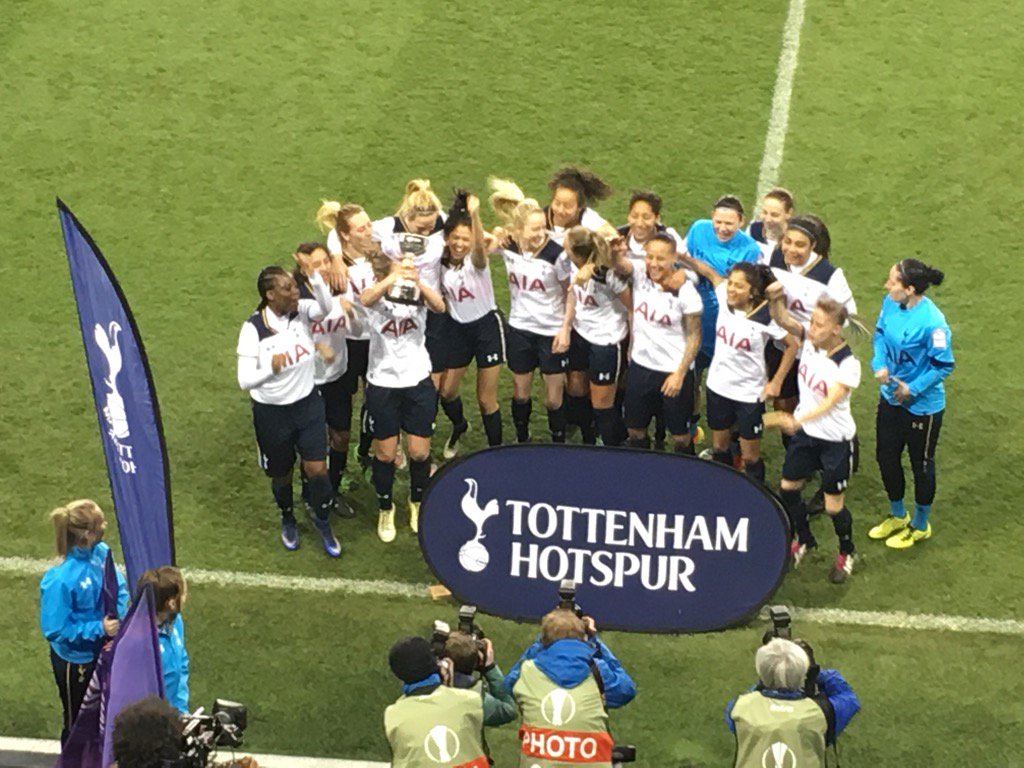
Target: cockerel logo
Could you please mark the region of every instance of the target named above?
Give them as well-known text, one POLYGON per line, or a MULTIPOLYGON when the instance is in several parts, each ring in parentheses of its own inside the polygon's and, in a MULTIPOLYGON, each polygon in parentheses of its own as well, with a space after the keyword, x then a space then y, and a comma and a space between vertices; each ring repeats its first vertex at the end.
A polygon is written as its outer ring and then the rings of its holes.
POLYGON ((461 511, 474 525, 476 529, 476 535, 461 546, 458 555, 459 564, 466 570, 475 573, 483 571, 489 563, 489 553, 487 549, 480 541, 486 537, 482 530, 487 520, 499 514, 499 508, 497 499, 491 499, 482 509, 478 501, 478 485, 475 479, 466 478, 468 489, 461 501, 461 511))
POLYGON ((106 360, 109 372, 104 381, 108 389, 103 413, 109 427, 111 436, 119 441, 129 437, 130 433, 124 401, 118 390, 116 378, 122 367, 122 355, 119 347, 118 336, 122 329, 117 322, 111 321, 106 332, 98 322, 94 328, 94 341, 106 360))

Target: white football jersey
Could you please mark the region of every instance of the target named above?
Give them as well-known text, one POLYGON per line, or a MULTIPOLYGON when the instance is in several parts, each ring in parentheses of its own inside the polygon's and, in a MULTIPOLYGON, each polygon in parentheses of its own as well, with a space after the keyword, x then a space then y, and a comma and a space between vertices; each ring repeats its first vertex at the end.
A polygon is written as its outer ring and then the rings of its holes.
POLYGON ((515 243, 511 243, 501 251, 508 276, 510 295, 509 325, 516 329, 535 333, 544 336, 554 336, 561 328, 565 315, 566 284, 570 276, 569 260, 557 242, 549 240, 537 254, 521 253, 515 243))
POLYGON ((326 316, 319 319, 311 319, 309 308, 304 312, 304 305, 308 307, 309 303, 317 304, 311 285, 304 279, 299 282, 300 297, 299 302, 300 316, 306 317, 309 330, 315 345, 323 343, 330 347, 334 354, 334 358, 330 365, 326 363, 320 354, 316 354, 314 374, 315 384, 320 385, 335 381, 346 372, 348 357, 347 341, 349 328, 349 316, 342 308, 340 297, 333 297, 332 309, 326 316))
POLYGON ((799 401, 795 413, 796 418, 812 410, 827 398, 832 388, 838 383, 846 386, 851 390, 823 415, 802 424, 802 430, 810 437, 833 442, 852 440, 857 432, 850 405, 850 397, 852 390, 858 387, 861 379, 861 366, 848 345, 844 344, 830 353, 815 348, 809 341, 805 341, 802 347, 801 357, 797 364, 798 368, 799 401))
POLYGON ((368 316, 365 308, 360 301, 360 296, 362 292, 373 285, 376 281, 370 261, 360 256, 348 268, 348 278, 349 284, 345 296, 353 306, 353 318, 350 324, 348 339, 365 341, 369 339, 368 316))
POLYGON ((332 228, 327 234, 326 242, 328 253, 333 256, 341 256, 343 252, 341 241, 336 229, 332 228))
POLYGON ((627 307, 618 296, 629 286, 627 282, 610 270, 589 280, 582 287, 574 281, 579 270, 570 261, 571 273, 571 288, 576 300, 573 327, 582 337, 592 344, 604 346, 617 344, 625 338, 629 331, 628 322, 629 316, 627 307))
POLYGON ((814 253, 805 265, 798 267, 787 265, 779 251, 772 259, 770 265, 776 278, 786 291, 787 305, 791 314, 806 330, 809 326, 811 313, 820 298, 827 296, 843 304, 851 315, 856 313, 856 304, 849 285, 841 268, 833 266, 830 261, 814 253))
POLYGON ((279 316, 266 307, 253 313, 241 328, 236 351, 239 357, 255 358, 257 369, 268 372, 272 370, 271 360, 275 354, 286 354, 286 364, 277 374, 273 374, 261 385, 249 391, 251 397, 257 402, 272 405, 286 405, 296 402, 309 395, 315 385, 315 345, 309 330, 309 316, 303 317, 297 312, 287 316, 279 316))
POLYGON ((644 266, 633 272, 633 305, 630 356, 632 361, 651 370, 669 373, 677 370, 685 354, 687 343, 687 336, 684 318, 688 315, 700 315, 703 310, 703 303, 693 283, 689 280, 675 293, 665 290, 650 279, 644 266))
MULTIPOLYGON (((444 217, 438 215, 434 230, 427 236, 427 246, 425 252, 412 258, 421 280, 437 292, 441 293, 441 261, 444 249, 444 217)), ((398 217, 393 216, 373 222, 374 238, 379 241, 383 252, 394 260, 401 260, 400 236, 407 231, 398 217)))
POLYGON ((464 324, 480 319, 496 309, 496 305, 489 261, 481 271, 474 266, 471 259, 467 256, 459 268, 442 267, 442 285, 449 315, 458 322, 464 324))
MULTIPOLYGON (((592 209, 586 207, 582 213, 580 219, 580 225, 594 231, 609 223, 602 216, 592 209)), ((550 239, 560 245, 564 245, 564 238, 569 228, 552 225, 548 232, 550 239)), ((544 208, 547 214, 548 209, 544 208)))
POLYGON ((379 387, 401 388, 414 386, 431 375, 431 361, 425 345, 427 309, 423 304, 413 305, 393 302, 386 295, 367 308, 370 333, 369 359, 367 381, 379 387))
POLYGON ((726 282, 722 281, 715 290, 719 305, 716 324, 716 341, 714 354, 707 376, 707 387, 720 395, 739 402, 753 403, 760 400, 762 391, 768 380, 765 352, 765 346, 773 340, 783 340, 788 333, 771 320, 767 301, 747 313, 729 309, 726 296, 726 282))

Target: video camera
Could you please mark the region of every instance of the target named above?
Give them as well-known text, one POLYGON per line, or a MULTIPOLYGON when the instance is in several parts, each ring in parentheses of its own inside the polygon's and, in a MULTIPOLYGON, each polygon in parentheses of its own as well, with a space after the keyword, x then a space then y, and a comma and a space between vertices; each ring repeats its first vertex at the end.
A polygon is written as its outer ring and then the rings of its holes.
POLYGON ((802 689, 805 696, 813 697, 818 693, 817 681, 820 671, 820 667, 816 662, 813 648, 809 643, 802 639, 792 637, 792 618, 787 606, 778 605, 769 607, 769 617, 773 625, 765 632, 762 638, 762 645, 766 644, 773 639, 778 638, 789 640, 800 646, 806 653, 810 661, 807 675, 802 689))
POLYGON ((182 738, 183 742, 181 757, 175 764, 175 768, 206 768, 211 754, 219 747, 234 749, 242 745, 244 731, 247 726, 247 708, 242 704, 221 699, 217 699, 213 705, 212 714, 206 715, 203 706, 190 714, 182 716, 183 728, 182 738))
POLYGON ((582 608, 576 603, 575 599, 577 587, 576 582, 570 579, 563 579, 560 583, 558 589, 559 601, 557 607, 558 609, 571 611, 582 619, 584 614, 582 608))

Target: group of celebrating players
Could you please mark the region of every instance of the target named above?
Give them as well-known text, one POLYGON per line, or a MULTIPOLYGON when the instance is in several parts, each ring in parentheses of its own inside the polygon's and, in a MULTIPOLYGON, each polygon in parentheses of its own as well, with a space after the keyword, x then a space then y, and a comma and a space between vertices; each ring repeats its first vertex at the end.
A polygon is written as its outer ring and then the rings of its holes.
MULTIPOLYGON (((476 395, 488 446, 504 442, 497 387, 503 364, 513 372, 511 416, 518 443, 529 442, 534 374, 540 372, 551 442, 560 443, 576 428, 583 443, 651 448, 651 423, 657 448, 669 439, 675 452, 692 455, 704 435, 697 422, 704 404, 712 447, 701 456, 735 466, 760 483, 766 482, 760 444, 765 423, 781 428, 786 449, 779 492, 795 533, 791 551, 795 567, 816 544, 800 489, 820 471, 825 511, 832 520, 840 546, 829 579, 842 583, 853 572, 855 546, 845 492, 855 460, 855 430, 849 395, 861 382, 861 368, 843 334, 858 325, 854 297, 841 268, 832 262, 830 234, 820 217, 796 214, 794 196, 780 187, 764 195, 759 218, 747 227, 741 202, 730 194, 714 202, 709 218, 695 221, 684 236, 662 223, 662 199, 651 191, 632 192, 623 226, 615 228, 590 206, 610 196, 610 186, 589 171, 567 166, 552 176, 548 205, 527 197, 512 181, 491 178, 489 203, 501 224, 488 232, 481 222, 479 197, 459 189, 446 213, 428 180, 411 180, 396 215, 375 220, 357 203, 324 202, 315 216, 328 238, 297 247, 294 271, 269 266, 258 275, 259 307, 242 326, 237 349, 239 386, 250 393, 260 458, 282 516, 282 543, 291 551, 300 545, 291 489, 295 453, 301 458, 302 492, 329 556, 342 553, 328 516, 355 514, 341 493, 348 454, 354 395, 364 386, 356 457, 370 469, 379 505, 377 536, 386 543, 397 536, 393 492, 396 463, 407 461, 410 479, 409 524, 414 532, 432 467, 429 451, 439 404, 452 426, 443 457, 453 458, 468 427, 459 390, 470 363, 476 363, 476 395), (507 317, 497 307, 489 260, 496 253, 504 261, 511 301, 507 317)), ((949 326, 924 291, 942 282, 943 273, 913 258, 892 265, 874 336, 873 372, 881 387, 877 428, 877 458, 891 511, 868 535, 901 550, 931 536, 929 515, 935 492, 935 451, 945 405, 943 381, 953 368, 949 326), (901 459, 907 449, 916 485, 914 515, 904 507, 905 482, 901 459)))

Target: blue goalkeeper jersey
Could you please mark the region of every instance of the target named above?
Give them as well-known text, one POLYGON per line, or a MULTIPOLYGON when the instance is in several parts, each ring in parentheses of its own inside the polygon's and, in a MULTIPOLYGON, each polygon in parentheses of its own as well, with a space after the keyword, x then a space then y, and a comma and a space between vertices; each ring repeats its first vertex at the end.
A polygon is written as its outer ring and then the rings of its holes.
MULTIPOLYGON (((729 241, 723 243, 717 238, 711 219, 699 219, 692 224, 686 236, 686 249, 691 256, 708 264, 722 277, 726 277, 733 266, 739 262, 757 262, 761 253, 758 243, 749 235, 742 231, 737 231, 729 241)), ((715 346, 718 303, 714 287, 707 279, 700 277, 697 288, 703 302, 701 351, 712 357, 715 346)))
POLYGON ((946 404, 943 380, 953 371, 954 363, 950 329, 942 313, 929 298, 923 297, 917 305, 909 309, 885 296, 874 334, 874 353, 871 363, 874 372, 887 367, 891 381, 881 387, 881 395, 890 405, 901 406, 916 415, 929 415, 944 410, 946 404), (903 381, 910 390, 912 398, 901 404, 893 397, 898 385, 894 378, 903 381))

